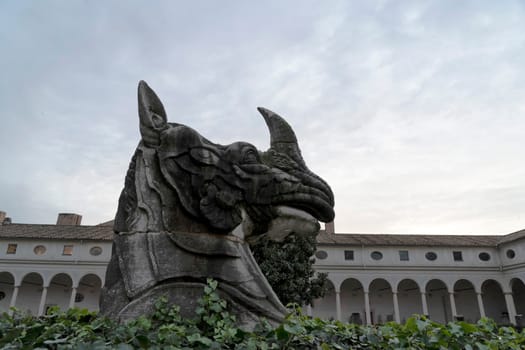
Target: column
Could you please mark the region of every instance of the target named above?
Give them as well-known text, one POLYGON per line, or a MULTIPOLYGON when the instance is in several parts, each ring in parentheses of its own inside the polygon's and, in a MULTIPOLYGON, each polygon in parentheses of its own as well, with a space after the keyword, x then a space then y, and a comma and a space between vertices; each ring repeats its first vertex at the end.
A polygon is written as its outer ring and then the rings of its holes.
POLYGON ((10 302, 10 307, 15 307, 19 290, 19 286, 14 286, 13 291, 10 302))
POLYGON ((368 291, 364 291, 365 309, 365 318, 367 326, 372 324, 370 309, 369 294, 369 292, 368 291))
POLYGON ((454 321, 456 316, 457 316, 457 313, 455 301, 454 292, 449 292, 450 303, 451 307, 452 315, 452 321, 454 321))
POLYGON ((312 311, 312 307, 309 303, 307 306, 306 304, 306 310, 307 316, 313 317, 312 316, 313 312, 312 311))
POLYGON ((44 313, 44 309, 47 296, 47 291, 48 287, 46 286, 47 287, 43 287, 40 303, 38 311, 37 316, 42 316, 44 313))
POLYGON ((69 304, 69 308, 73 308, 75 304, 75 300, 77 291, 77 289, 76 287, 72 287, 72 289, 69 304))
POLYGON ((477 292, 477 299, 480 315, 481 318, 486 317, 485 311, 483 303, 482 293, 481 292, 477 292))
POLYGON ((336 302, 336 319, 339 321, 341 321, 341 307, 340 292, 338 291, 335 292, 336 302))
POLYGON ((421 292, 421 296, 422 308, 423 315, 427 316, 427 317, 429 316, 428 307, 426 296, 426 292, 421 292))
POLYGON ((395 322, 400 323, 400 315, 399 310, 398 297, 397 292, 392 292, 393 298, 394 314, 394 318, 395 322))
POLYGON ((509 320, 512 325, 516 325, 516 311, 514 302, 513 297, 511 292, 504 292, 505 300, 509 316, 509 320))

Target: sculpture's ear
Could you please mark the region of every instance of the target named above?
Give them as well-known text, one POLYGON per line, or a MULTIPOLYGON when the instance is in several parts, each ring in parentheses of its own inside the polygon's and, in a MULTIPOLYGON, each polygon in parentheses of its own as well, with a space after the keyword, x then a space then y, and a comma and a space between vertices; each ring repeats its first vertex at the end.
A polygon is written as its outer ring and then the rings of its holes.
POLYGON ((160 100, 153 90, 144 81, 140 81, 138 87, 138 101, 140 125, 140 132, 143 140, 146 145, 154 148, 160 144, 160 132, 168 127, 166 114, 163 106, 160 100))

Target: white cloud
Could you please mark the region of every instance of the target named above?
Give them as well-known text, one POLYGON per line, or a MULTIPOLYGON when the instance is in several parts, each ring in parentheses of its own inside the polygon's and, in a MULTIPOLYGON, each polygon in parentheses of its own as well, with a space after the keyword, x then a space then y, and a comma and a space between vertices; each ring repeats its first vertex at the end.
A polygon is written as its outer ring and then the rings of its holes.
POLYGON ((254 107, 262 105, 282 114, 294 126, 309 167, 327 179, 335 190, 338 232, 451 233, 505 233, 524 227, 525 167, 520 160, 523 147, 525 79, 522 63, 525 58, 524 9, 519 2, 490 3, 442 1, 410 2, 287 2, 243 3, 227 1, 215 4, 204 3, 180 4, 171 2, 118 4, 13 2, 0 4, 1 65, 8 68, 0 84, 0 146, 4 167, 0 175, 0 210, 6 210, 18 222, 54 222, 57 210, 81 212, 85 223, 103 222, 113 216, 126 168, 138 138, 135 86, 139 79, 146 79, 164 101, 170 120, 188 124, 215 142, 251 141, 260 148, 268 147, 268 134, 254 107))

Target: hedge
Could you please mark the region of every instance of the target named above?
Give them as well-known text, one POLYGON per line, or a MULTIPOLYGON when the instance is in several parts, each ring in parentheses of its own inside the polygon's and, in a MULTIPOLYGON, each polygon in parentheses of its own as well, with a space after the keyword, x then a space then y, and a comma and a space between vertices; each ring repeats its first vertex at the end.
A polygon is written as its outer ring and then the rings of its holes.
POLYGON ((203 296, 199 302, 194 319, 181 318, 178 306, 169 306, 165 298, 158 299, 155 313, 149 318, 141 317, 126 324, 121 325, 87 310, 73 309, 63 312, 52 308, 47 315, 37 318, 12 310, 12 315, 5 313, 0 317, 0 349, 7 349, 163 349, 323 349, 467 349, 525 349, 525 334, 511 327, 499 327, 490 319, 482 319, 476 324, 461 322, 452 322, 445 325, 436 323, 422 316, 414 316, 404 324, 390 323, 374 326, 363 326, 308 317, 302 314, 300 308, 294 306, 282 324, 274 327, 263 320, 251 333, 235 327, 235 317, 227 312, 227 303, 216 295, 217 282, 209 280, 203 296))

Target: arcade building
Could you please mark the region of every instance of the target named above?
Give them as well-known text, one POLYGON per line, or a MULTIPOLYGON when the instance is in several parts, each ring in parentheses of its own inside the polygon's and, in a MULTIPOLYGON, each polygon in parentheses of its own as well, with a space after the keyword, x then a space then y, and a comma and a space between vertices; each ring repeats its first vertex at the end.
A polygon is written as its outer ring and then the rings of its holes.
MULTIPOLYGON (((364 324, 376 324, 390 321, 403 322, 413 314, 424 314, 434 321, 445 323, 454 320, 476 321, 482 317, 490 317, 500 324, 524 325, 525 303, 525 230, 503 235, 481 236, 358 234, 335 233, 334 224, 329 222, 318 236, 315 270, 328 273, 331 288, 324 298, 315 300, 313 307, 306 308, 309 314, 324 318, 364 324)), ((14 223, 0 210, 0 312, 8 311, 11 306, 42 316, 51 305, 64 309, 75 307, 97 310, 100 292, 105 280, 106 267, 110 259, 113 233, 112 221, 92 226, 81 225, 81 216, 76 214, 59 214, 55 225, 26 224, 14 223)))

